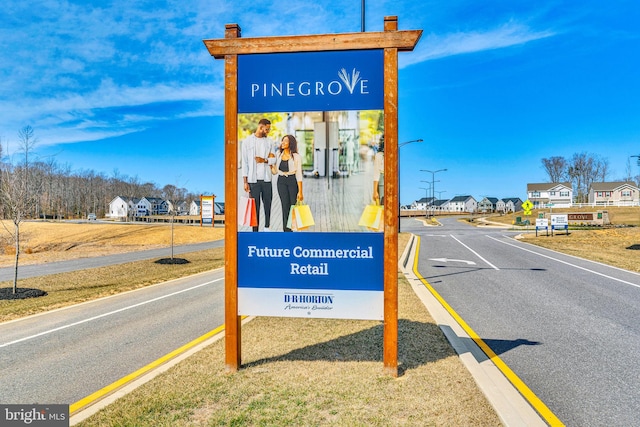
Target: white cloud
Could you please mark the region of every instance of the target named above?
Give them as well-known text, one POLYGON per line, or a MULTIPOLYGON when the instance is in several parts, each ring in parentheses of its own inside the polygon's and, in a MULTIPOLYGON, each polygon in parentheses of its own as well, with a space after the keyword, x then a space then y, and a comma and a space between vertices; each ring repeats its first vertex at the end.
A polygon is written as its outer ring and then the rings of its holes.
POLYGON ((401 55, 400 60, 401 67, 421 62, 458 55, 505 48, 524 44, 529 42, 555 36, 555 32, 549 30, 535 31, 524 25, 510 22, 497 28, 486 31, 460 32, 444 35, 430 34, 420 40, 417 47, 411 55, 401 55))

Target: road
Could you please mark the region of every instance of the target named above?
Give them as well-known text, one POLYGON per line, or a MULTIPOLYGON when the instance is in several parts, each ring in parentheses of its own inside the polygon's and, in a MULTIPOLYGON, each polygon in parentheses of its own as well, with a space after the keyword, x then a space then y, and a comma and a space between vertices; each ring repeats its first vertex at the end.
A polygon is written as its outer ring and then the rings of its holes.
MULTIPOLYGON (((165 248, 155 249, 94 257, 79 258, 71 260, 54 262, 42 264, 24 265, 19 265, 19 279, 68 272, 82 269, 86 269, 126 263, 136 261, 157 258, 168 258, 171 254, 170 246, 165 248)), ((174 246, 174 256, 186 253, 224 246, 224 239, 215 241, 193 244, 174 246)), ((13 280, 14 274, 14 267, 4 267, 0 269, 0 282, 13 280)))
POLYGON ((128 375, 224 323, 224 269, 219 269, 39 315, 0 324, 0 400, 3 404, 18 403, 71 404, 128 375))
POLYGON ((453 219, 442 219, 443 227, 425 227, 416 220, 402 219, 402 230, 421 236, 418 271, 465 321, 545 404, 565 424, 571 426, 630 426, 639 424, 640 392, 640 275, 540 248, 513 239, 513 233, 489 228, 477 228, 453 219))

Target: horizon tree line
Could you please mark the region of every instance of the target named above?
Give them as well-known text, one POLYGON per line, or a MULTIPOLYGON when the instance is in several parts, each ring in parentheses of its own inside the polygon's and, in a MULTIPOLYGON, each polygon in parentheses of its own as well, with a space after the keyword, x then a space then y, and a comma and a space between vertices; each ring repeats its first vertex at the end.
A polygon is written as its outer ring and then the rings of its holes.
MULTIPOLYGON (((610 173, 610 169, 608 160, 597 155, 584 152, 574 154, 568 159, 559 155, 541 159, 542 167, 547 174, 549 181, 553 183, 570 182, 574 192, 574 202, 579 203, 584 203, 588 202, 589 189, 592 183, 603 182, 607 182, 610 173)), ((633 182, 640 187, 640 175, 632 176, 632 169, 630 159, 628 159, 625 172, 626 176, 624 178, 616 179, 617 181, 633 182)))
POLYGON ((94 213, 99 217, 105 217, 109 203, 117 196, 132 198, 155 197, 169 199, 173 202, 184 200, 188 203, 194 200, 199 200, 200 195, 172 184, 167 184, 161 187, 152 182, 143 182, 137 176, 131 177, 114 169, 111 175, 89 169, 74 169, 68 164, 60 164, 52 157, 41 159, 37 157, 35 150, 37 143, 34 129, 30 126, 25 126, 18 133, 18 150, 12 159, 3 154, 2 140, 0 138, 0 188, 5 191, 0 191, 0 219, 11 219, 9 206, 8 191, 9 187, 15 187, 19 181, 24 196, 29 195, 29 199, 20 210, 24 219, 71 219, 86 218, 88 213, 94 213))

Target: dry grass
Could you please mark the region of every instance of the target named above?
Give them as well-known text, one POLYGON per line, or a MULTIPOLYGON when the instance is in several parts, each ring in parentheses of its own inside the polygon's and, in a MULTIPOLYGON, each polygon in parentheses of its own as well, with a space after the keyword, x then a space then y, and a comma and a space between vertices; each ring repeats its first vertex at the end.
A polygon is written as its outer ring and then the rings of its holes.
MULTIPOLYGON (((38 313, 95 299, 210 270, 222 267, 224 263, 224 248, 217 248, 208 250, 179 255, 188 260, 189 264, 159 264, 152 260, 139 261, 125 264, 77 271, 73 272, 23 279, 18 281, 18 287, 40 289, 47 292, 46 296, 21 300, 0 300, 0 322, 38 313)), ((0 282, 0 288, 11 287, 13 282, 0 282)))
MULTIPOLYGON (((20 265, 40 263, 127 252, 171 246, 171 230, 169 224, 79 223, 34 221, 21 223, 22 253, 20 257, 20 265)), ((174 244, 178 245, 218 240, 224 238, 224 228, 217 228, 175 224, 174 229, 174 244)), ((0 267, 13 266, 15 251, 10 241, 10 237, 4 227, 0 227, 0 267)), ((11 231, 12 225, 5 222, 11 231)))
POLYGON ((401 375, 396 379, 382 373, 382 323, 373 321, 298 319, 260 317, 242 327, 243 367, 235 374, 225 372, 224 341, 220 340, 86 420, 80 426, 128 425, 133 426, 201 426, 223 425, 242 426, 389 426, 423 426, 432 425, 499 426, 500 421, 443 335, 403 277, 399 277, 399 358, 401 375))
MULTIPOLYGON (((536 245, 636 272, 640 272, 640 265, 637 260, 640 248, 640 207, 615 207, 607 209, 613 228, 569 229, 569 236, 563 232, 548 236, 543 232, 536 237, 534 225, 528 228, 522 228, 523 232, 521 238, 525 241, 536 245)), ((517 216, 525 218, 521 213, 499 216, 490 216, 489 221, 505 224, 512 224, 517 216)), ((599 210, 592 208, 553 209, 553 213, 580 212, 593 212, 599 210)), ((534 210, 529 218, 533 223, 540 213, 549 213, 548 209, 543 210, 534 210)))
MULTIPOLYGON (((85 421, 82 425, 178 426, 183 425, 341 425, 346 426, 429 425, 500 425, 498 418, 404 277, 399 276, 399 347, 400 377, 395 380, 382 372, 382 326, 381 322, 365 321, 272 318, 258 318, 243 327, 243 369, 231 376, 225 369, 223 340, 217 342, 85 421)), ((161 265, 149 261, 23 280, 19 286, 40 288, 49 291, 49 296, 27 301, 0 301, 0 320, 6 320, 214 268, 223 264, 223 248, 182 255, 191 262, 185 265, 161 265), (129 277, 126 287, 121 284, 122 275, 129 277)), ((148 247, 157 243, 151 236, 167 227, 147 226, 106 225, 110 237, 87 228, 95 225, 69 225, 54 238, 61 245, 33 245, 49 249, 41 252, 47 260, 60 259, 62 241, 79 241, 80 245, 63 252, 86 256, 119 243, 120 248, 148 247), (92 242, 81 242, 80 235, 92 242)), ((45 224, 50 240, 54 231, 63 229, 45 224)), ((405 248, 408 235, 400 235, 399 248, 405 248)), ((31 239, 32 244, 43 237, 35 233, 31 239)))
POLYGON ((563 234, 556 234, 552 237, 541 233, 536 237, 535 232, 529 232, 522 235, 522 239, 527 242, 550 249, 614 266, 636 272, 640 272, 640 265, 638 261, 640 246, 640 229, 635 227, 619 228, 569 231, 569 235, 563 234))

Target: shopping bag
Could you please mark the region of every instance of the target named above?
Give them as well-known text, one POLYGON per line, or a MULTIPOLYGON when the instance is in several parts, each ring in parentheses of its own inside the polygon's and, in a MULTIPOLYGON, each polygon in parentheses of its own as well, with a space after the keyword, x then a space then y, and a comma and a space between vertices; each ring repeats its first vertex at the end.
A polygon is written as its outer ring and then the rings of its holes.
POLYGON ((384 223, 383 219, 384 209, 382 205, 373 204, 366 206, 360 218, 358 225, 366 227, 372 231, 382 231, 384 228, 384 223))
POLYGON ((295 219, 295 229, 302 230, 314 225, 315 223, 311 212, 310 207, 302 202, 297 202, 293 208, 293 212, 292 225, 295 219))
POLYGON ((241 197, 240 202, 238 208, 238 225, 243 226, 249 226, 253 227, 257 226, 257 217, 256 210, 255 199, 248 197, 241 197))
POLYGON ((287 218, 286 228, 293 230, 296 228, 296 223, 294 219, 295 214, 294 207, 296 205, 291 205, 289 211, 288 220, 287 218))

